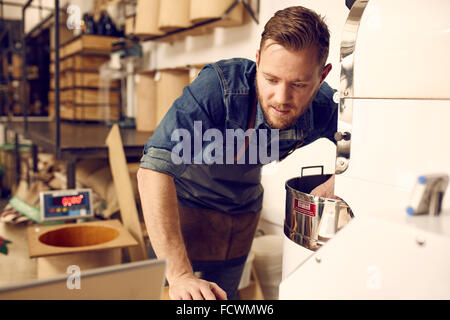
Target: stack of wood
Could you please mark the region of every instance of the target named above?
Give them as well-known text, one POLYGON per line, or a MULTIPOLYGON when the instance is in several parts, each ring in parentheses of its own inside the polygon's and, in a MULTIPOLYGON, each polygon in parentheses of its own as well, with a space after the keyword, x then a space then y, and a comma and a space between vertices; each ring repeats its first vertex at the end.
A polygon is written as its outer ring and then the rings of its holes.
MULTIPOLYGON (((118 80, 102 82, 99 70, 101 66, 109 61, 109 55, 112 49, 112 44, 119 38, 94 35, 89 35, 83 34, 60 46, 60 115, 61 119, 69 120, 88 121, 115 121, 119 119, 120 115, 120 84, 118 80)), ((51 90, 49 94, 50 108, 50 116, 54 116, 55 79, 54 75, 55 71, 54 56, 52 52, 52 62, 50 66, 50 72, 52 75, 51 90)))

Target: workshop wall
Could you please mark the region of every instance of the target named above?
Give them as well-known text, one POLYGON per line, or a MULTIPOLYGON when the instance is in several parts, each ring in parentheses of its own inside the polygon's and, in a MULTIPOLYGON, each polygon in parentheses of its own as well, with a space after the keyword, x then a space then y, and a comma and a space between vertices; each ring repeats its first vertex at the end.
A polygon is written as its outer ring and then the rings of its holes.
POLYGON ((327 78, 328 83, 335 89, 339 83, 339 55, 341 36, 343 28, 348 12, 344 1, 314 0, 260 0, 260 6, 259 25, 252 21, 250 17, 246 14, 246 23, 242 26, 230 28, 215 28, 214 33, 192 37, 188 37, 183 41, 177 41, 172 43, 152 42, 144 43, 143 48, 145 58, 144 69, 161 69, 200 64, 235 57, 242 57, 254 60, 256 51, 259 46, 260 38, 265 24, 276 11, 290 6, 301 5, 312 9, 325 17, 331 33, 329 61, 334 66, 327 78))
MULTIPOLYGON (((171 43, 160 42, 156 43, 144 43, 143 47, 145 59, 144 68, 152 70, 201 64, 234 57, 242 57, 254 60, 256 51, 259 46, 260 38, 265 24, 276 11, 290 6, 301 5, 312 9, 324 16, 331 33, 329 58, 328 62, 332 63, 333 68, 326 80, 333 88, 338 89, 340 73, 339 60, 341 37, 344 25, 349 11, 345 6, 345 1, 313 0, 285 0, 281 1, 267 0, 260 0, 259 26, 246 14, 247 21, 243 26, 231 28, 217 28, 210 34, 192 37, 188 37, 183 41, 178 41, 171 43)), ((295 175, 299 175, 301 167, 317 165, 324 165, 324 173, 334 173, 336 148, 334 144, 326 139, 320 139, 314 143, 302 149, 298 150, 286 160, 280 163, 275 163, 265 167, 263 171, 262 182, 266 190, 264 198, 262 217, 259 228, 266 234, 282 234, 282 228, 284 216, 285 196, 284 182, 295 175), (270 188, 270 192, 266 191, 270 188)))
MULTIPOLYGON (((261 34, 265 24, 275 12, 286 7, 300 5, 310 8, 324 16, 331 33, 329 57, 328 61, 333 67, 326 80, 333 88, 338 89, 340 74, 339 60, 341 37, 344 25, 349 11, 344 1, 314 0, 260 0, 259 26, 246 14, 246 23, 242 26, 230 28, 217 28, 209 34, 186 38, 182 41, 176 41, 171 43, 163 42, 148 42, 143 44, 144 58, 144 69, 153 70, 178 67, 184 67, 188 65, 199 65, 227 58, 242 57, 255 60, 255 53, 259 46, 261 34)), ((259 227, 265 234, 282 234, 282 228, 285 208, 284 193, 284 183, 287 179, 299 174, 301 167, 316 165, 324 165, 324 173, 334 173, 336 148, 334 144, 326 139, 321 139, 303 149, 298 150, 286 160, 280 163, 273 163, 263 171, 262 183, 267 191, 270 185, 270 192, 265 192, 261 222, 259 227)))
MULTIPOLYGON (((348 12, 344 0, 260 0, 259 26, 254 22, 249 15, 245 13, 245 22, 243 26, 224 28, 216 28, 211 32, 204 35, 190 36, 170 42, 164 41, 150 41, 142 43, 143 49, 142 70, 149 72, 165 69, 184 68, 189 65, 201 65, 223 59, 238 57, 242 57, 254 60, 256 51, 259 46, 260 38, 264 25, 275 12, 286 7, 297 5, 302 5, 312 9, 324 16, 331 32, 329 62, 334 66, 326 80, 333 88, 338 89, 340 76, 339 57, 341 37, 348 12)), ((335 145, 325 139, 321 139, 316 142, 296 152, 285 161, 274 164, 264 170, 262 182, 269 186, 277 185, 279 190, 275 192, 266 192, 262 220, 266 233, 281 233, 284 214, 284 181, 288 178, 299 174, 301 167, 315 165, 324 165, 324 173, 333 173, 335 164, 335 145)), ((60 1, 62 6, 66 3, 79 5, 82 14, 93 10, 93 1, 77 0, 60 1)), ((26 30, 32 29, 36 14, 31 12, 27 17, 26 30)), ((136 75, 136 82, 139 83, 139 75, 136 75)), ((138 101, 137 97, 133 100, 138 101)))

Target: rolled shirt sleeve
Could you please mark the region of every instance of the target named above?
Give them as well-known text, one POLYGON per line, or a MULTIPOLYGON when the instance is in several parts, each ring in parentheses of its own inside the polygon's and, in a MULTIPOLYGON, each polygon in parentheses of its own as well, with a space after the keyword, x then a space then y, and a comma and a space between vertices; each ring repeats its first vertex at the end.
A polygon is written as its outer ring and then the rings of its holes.
POLYGON ((172 134, 178 129, 182 129, 190 134, 191 152, 194 151, 194 121, 200 121, 202 126, 202 135, 207 129, 223 125, 225 115, 223 97, 223 91, 220 80, 214 67, 208 64, 199 74, 196 80, 190 85, 185 87, 181 96, 175 101, 145 145, 140 163, 140 167, 149 169, 170 175, 174 177, 178 177, 185 171, 188 164, 193 163, 194 153, 189 154, 190 160, 180 163, 174 163, 172 159, 172 151, 176 145, 181 142, 176 139, 172 140, 172 134))

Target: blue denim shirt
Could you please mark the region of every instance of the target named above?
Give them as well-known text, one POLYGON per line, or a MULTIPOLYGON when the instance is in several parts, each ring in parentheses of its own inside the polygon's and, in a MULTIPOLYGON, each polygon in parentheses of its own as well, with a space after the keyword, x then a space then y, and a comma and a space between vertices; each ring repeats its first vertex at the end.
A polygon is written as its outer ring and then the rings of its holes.
MULTIPOLYGON (((260 183, 262 163, 258 160, 257 164, 209 164, 194 162, 199 153, 192 152, 190 164, 185 163, 175 164, 171 157, 172 150, 180 141, 171 141, 172 133, 177 129, 185 129, 193 138, 191 151, 195 151, 194 140, 194 121, 201 121, 202 134, 209 129, 219 129, 225 137, 225 129, 241 129, 246 132, 253 102, 256 96, 255 80, 256 72, 256 63, 241 57, 227 60, 222 60, 204 67, 194 82, 184 88, 182 95, 176 100, 145 145, 140 166, 167 174, 174 177, 178 198, 180 205, 218 210, 232 214, 242 212, 259 212, 262 206, 263 189, 260 183)), ((337 129, 337 104, 333 102, 334 91, 324 81, 310 107, 291 128, 279 131, 279 155, 281 159, 300 146, 304 146, 322 137, 326 137, 335 143, 334 134, 337 129)), ((256 108, 255 125, 256 131, 270 128, 265 119, 259 101, 256 108)), ((201 147, 196 150, 201 152, 209 143, 203 141, 201 147)), ((269 151, 271 142, 269 138, 269 151)))

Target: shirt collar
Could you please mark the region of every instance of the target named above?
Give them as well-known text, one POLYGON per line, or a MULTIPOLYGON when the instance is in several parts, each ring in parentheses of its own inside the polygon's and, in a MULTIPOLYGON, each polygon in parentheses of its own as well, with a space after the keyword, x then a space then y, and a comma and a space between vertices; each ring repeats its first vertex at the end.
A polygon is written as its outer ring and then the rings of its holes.
MULTIPOLYGON (((312 131, 314 127, 313 116, 313 109, 311 104, 307 110, 298 120, 292 127, 279 131, 279 135, 280 139, 285 140, 301 140, 305 138, 312 131)), ((259 101, 258 100, 255 121, 255 129, 271 129, 265 118, 259 101)))

